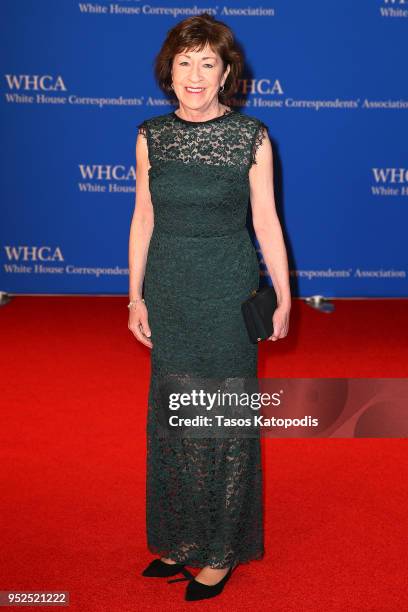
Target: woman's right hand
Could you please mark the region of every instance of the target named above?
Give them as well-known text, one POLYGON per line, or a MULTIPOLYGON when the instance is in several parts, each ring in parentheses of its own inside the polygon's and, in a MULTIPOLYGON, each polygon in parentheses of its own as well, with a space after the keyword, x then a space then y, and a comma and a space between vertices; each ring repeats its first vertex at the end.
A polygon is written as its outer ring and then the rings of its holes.
POLYGON ((148 314, 146 306, 144 302, 140 301, 129 309, 129 315, 128 328, 140 342, 150 348, 153 346, 152 342, 149 338, 151 332, 148 321, 148 314))

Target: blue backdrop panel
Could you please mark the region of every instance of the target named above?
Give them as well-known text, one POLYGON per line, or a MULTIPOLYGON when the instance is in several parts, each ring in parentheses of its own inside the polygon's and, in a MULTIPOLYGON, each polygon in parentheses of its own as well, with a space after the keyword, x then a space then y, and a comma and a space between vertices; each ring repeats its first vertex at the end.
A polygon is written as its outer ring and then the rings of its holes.
POLYGON ((275 153, 275 184, 277 205, 288 249, 293 294, 303 296, 319 293, 329 296, 408 296, 406 239, 408 190, 407 156, 408 86, 405 63, 408 22, 408 2, 385 0, 344 0, 340 2, 287 0, 214 3, 128 0, 82 2, 71 0, 4 0, 0 3, 3 137, 1 151, 1 190, 2 194, 0 290, 14 293, 63 294, 127 294, 128 284, 128 236, 135 195, 135 146, 138 123, 151 116, 169 112, 176 107, 159 89, 153 77, 153 61, 168 30, 180 20, 206 10, 232 27, 246 54, 246 72, 232 106, 267 122, 275 153))

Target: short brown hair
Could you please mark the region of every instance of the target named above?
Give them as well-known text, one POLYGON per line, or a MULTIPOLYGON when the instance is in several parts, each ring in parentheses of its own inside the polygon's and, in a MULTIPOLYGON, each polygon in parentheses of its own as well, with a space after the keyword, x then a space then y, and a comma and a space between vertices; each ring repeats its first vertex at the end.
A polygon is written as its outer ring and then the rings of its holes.
POLYGON ((234 39, 234 34, 228 26, 207 13, 203 13, 197 16, 190 17, 181 21, 169 31, 160 51, 156 57, 154 70, 156 78, 161 88, 167 93, 172 94, 171 81, 172 83, 171 71, 173 59, 175 55, 186 50, 202 50, 208 44, 221 58, 223 62, 223 73, 229 64, 231 68, 225 81, 223 91, 219 92, 219 99, 223 103, 229 99, 238 89, 238 80, 243 70, 244 58, 234 39))

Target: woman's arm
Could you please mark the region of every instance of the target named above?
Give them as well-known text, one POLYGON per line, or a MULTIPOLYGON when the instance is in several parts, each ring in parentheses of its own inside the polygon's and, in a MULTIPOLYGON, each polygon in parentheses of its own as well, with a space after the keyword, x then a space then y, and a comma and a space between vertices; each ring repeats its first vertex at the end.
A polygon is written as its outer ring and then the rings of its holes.
MULTIPOLYGON (((135 206, 130 229, 129 242, 129 300, 137 300, 142 298, 143 283, 149 245, 154 225, 154 215, 149 186, 149 178, 148 173, 149 163, 147 142, 145 136, 139 132, 136 143, 136 185, 135 206)), ((128 327, 141 342, 151 348, 152 342, 146 337, 150 335, 146 305, 140 301, 130 309, 128 327)))
POLYGON ((273 322, 274 332, 270 338, 274 340, 285 337, 288 331, 291 300, 287 254, 280 222, 276 210, 273 182, 273 155, 271 142, 265 128, 265 130, 261 144, 256 153, 256 163, 252 165, 249 172, 250 192, 253 225, 268 272, 272 280, 277 297, 278 307, 274 314, 273 322))

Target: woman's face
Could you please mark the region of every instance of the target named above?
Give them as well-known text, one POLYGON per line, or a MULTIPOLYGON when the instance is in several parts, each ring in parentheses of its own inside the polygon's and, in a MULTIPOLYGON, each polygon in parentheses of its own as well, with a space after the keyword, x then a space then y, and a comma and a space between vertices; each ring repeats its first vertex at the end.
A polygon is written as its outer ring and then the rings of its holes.
POLYGON ((196 51, 186 50, 174 56, 172 67, 172 79, 174 91, 179 101, 188 108, 195 109, 205 109, 218 99, 218 89, 224 84, 230 69, 229 64, 223 73, 223 63, 221 57, 207 44, 205 48, 201 51, 196 51))

